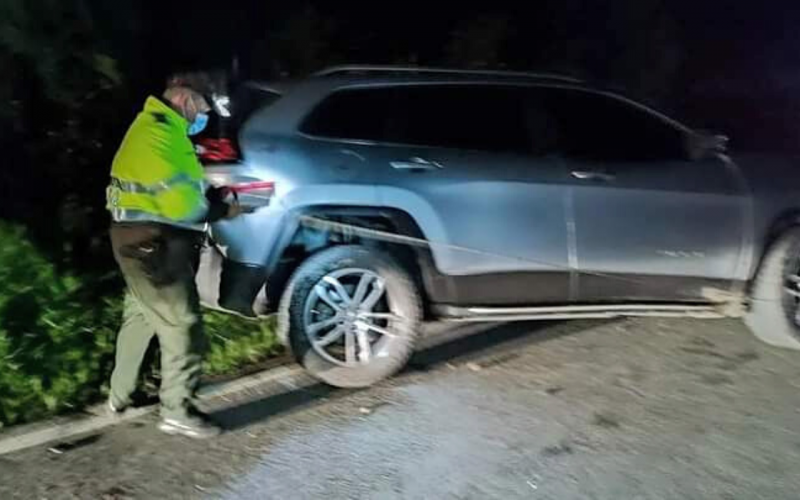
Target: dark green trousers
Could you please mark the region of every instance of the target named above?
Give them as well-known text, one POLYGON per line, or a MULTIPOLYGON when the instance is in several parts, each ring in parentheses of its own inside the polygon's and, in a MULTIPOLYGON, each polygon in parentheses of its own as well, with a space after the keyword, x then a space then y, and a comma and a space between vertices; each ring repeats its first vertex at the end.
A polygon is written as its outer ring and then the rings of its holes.
POLYGON ((143 359, 153 336, 157 336, 161 352, 161 380, 160 396, 163 415, 168 417, 181 416, 192 403, 201 371, 201 352, 204 341, 198 296, 195 279, 203 233, 152 223, 114 223, 110 232, 114 256, 124 276, 127 286, 122 326, 117 337, 115 365, 111 380, 111 401, 118 407, 130 404, 132 395, 136 389, 143 359))

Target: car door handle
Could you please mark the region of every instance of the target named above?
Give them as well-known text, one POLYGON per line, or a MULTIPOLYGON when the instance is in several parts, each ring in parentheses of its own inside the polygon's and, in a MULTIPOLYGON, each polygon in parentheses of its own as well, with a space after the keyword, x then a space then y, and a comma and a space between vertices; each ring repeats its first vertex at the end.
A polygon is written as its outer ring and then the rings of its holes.
POLYGON ((444 168, 443 165, 435 161, 432 161, 417 157, 415 157, 405 161, 394 161, 390 162, 391 167, 397 170, 415 170, 419 171, 424 170, 439 170, 444 168))
POLYGON ((574 178, 581 180, 585 180, 607 182, 613 181, 616 177, 612 174, 604 172, 590 171, 572 171, 571 174, 574 178))

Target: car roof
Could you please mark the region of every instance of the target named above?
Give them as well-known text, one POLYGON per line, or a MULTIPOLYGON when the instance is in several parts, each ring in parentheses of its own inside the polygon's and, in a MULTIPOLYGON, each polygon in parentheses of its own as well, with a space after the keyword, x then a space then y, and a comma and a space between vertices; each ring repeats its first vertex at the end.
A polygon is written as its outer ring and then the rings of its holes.
POLYGON ((248 88, 276 94, 283 95, 290 91, 297 83, 297 81, 291 80, 263 81, 259 80, 246 80, 240 86, 248 88))
POLYGON ((548 81, 577 84, 582 83, 582 79, 570 75, 548 72, 525 72, 501 70, 463 69, 405 66, 383 66, 350 65, 330 67, 313 74, 311 78, 334 78, 340 81, 350 81, 354 83, 379 80, 396 82, 401 81, 419 81, 434 80, 438 82, 444 79, 460 82, 476 80, 521 81, 548 81))
POLYGON ((305 80, 289 82, 279 86, 272 82, 260 85, 264 90, 277 91, 285 97, 263 113, 259 113, 250 124, 263 131, 286 132, 296 129, 309 110, 327 96, 337 91, 350 88, 390 86, 394 85, 435 84, 441 85, 458 84, 556 86, 604 95, 623 101, 653 115, 679 129, 691 133, 691 128, 646 104, 638 100, 629 98, 614 89, 607 89, 573 76, 554 73, 483 70, 464 70, 445 68, 349 65, 332 67, 315 73, 305 80))

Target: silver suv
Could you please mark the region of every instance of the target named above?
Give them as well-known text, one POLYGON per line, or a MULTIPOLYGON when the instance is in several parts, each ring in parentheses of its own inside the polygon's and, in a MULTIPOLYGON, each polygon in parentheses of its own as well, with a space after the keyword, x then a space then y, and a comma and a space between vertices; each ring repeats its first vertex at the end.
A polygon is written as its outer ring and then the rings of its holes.
POLYGON ((205 304, 249 316, 278 312, 280 334, 298 360, 313 374, 333 386, 367 386, 398 371, 411 355, 421 322, 428 318, 462 321, 490 321, 637 316, 743 317, 758 337, 773 345, 800 349, 800 177, 796 161, 754 156, 728 157, 724 138, 700 133, 638 102, 568 77, 547 74, 353 66, 329 69, 278 91, 263 87, 273 97, 245 123, 238 135, 241 161, 207 166, 209 183, 234 187, 242 203, 259 207, 253 214, 214 225, 198 279, 205 304))

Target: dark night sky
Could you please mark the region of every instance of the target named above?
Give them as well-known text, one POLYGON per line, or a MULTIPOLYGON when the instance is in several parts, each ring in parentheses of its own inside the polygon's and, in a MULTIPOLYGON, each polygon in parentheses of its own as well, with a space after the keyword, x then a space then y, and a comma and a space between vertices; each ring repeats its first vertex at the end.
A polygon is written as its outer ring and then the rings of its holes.
POLYGON ((800 63, 800 2, 785 0, 750 1, 654 0, 553 0, 466 2, 451 5, 429 1, 377 2, 364 3, 351 0, 278 2, 263 0, 196 1, 176 0, 149 0, 137 5, 140 26, 111 2, 94 0, 98 8, 110 14, 109 34, 129 41, 120 45, 135 54, 146 53, 144 65, 127 72, 139 76, 151 87, 162 83, 164 74, 177 68, 190 69, 229 65, 233 53, 240 55, 244 71, 258 67, 272 49, 269 40, 292 15, 301 16, 310 5, 322 20, 335 26, 324 42, 343 61, 354 63, 389 63, 401 56, 416 54, 420 64, 437 63, 443 57, 445 45, 459 21, 495 15, 506 16, 514 25, 509 65, 521 69, 552 69, 537 67, 539 59, 527 55, 543 51, 542 47, 583 40, 596 54, 591 71, 602 80, 605 68, 604 59, 632 46, 646 31, 637 15, 642 4, 661 4, 669 20, 669 42, 647 48, 655 57, 662 51, 675 51, 680 57, 680 78, 668 84, 672 97, 661 100, 667 109, 675 109, 699 126, 712 126, 716 122, 744 127, 749 120, 787 121, 800 111, 800 63))
MULTIPOLYGON (((409 0, 401 2, 360 2, 349 0, 308 2, 325 18, 333 20, 337 24, 335 43, 339 52, 354 62, 384 62, 393 52, 417 53, 422 61, 438 58, 457 21, 489 14, 506 15, 518 23, 521 38, 538 43, 537 34, 550 20, 550 6, 561 3, 576 4, 573 14, 556 21, 564 24, 560 32, 568 38, 572 32, 576 37, 591 33, 596 36, 601 50, 609 38, 625 37, 617 30, 613 33, 604 32, 602 25, 612 4, 624 17, 625 5, 635 5, 638 0, 531 1, 518 3, 500 0, 477 3, 464 2, 451 6, 429 1, 409 0)), ((671 0, 663 3, 675 23, 676 35, 685 46, 687 62, 695 74, 711 81, 715 75, 737 77, 737 86, 748 88, 752 85, 796 83, 800 78, 795 74, 800 62, 800 3, 788 1, 732 1, 671 0), (780 76, 781 82, 771 81, 780 76)), ((297 3, 271 2, 262 0, 206 1, 195 2, 164 0, 145 2, 145 41, 149 51, 182 64, 201 64, 211 59, 223 60, 233 49, 245 56, 259 57, 252 53, 253 42, 275 30, 290 12, 303 10, 297 3)))

